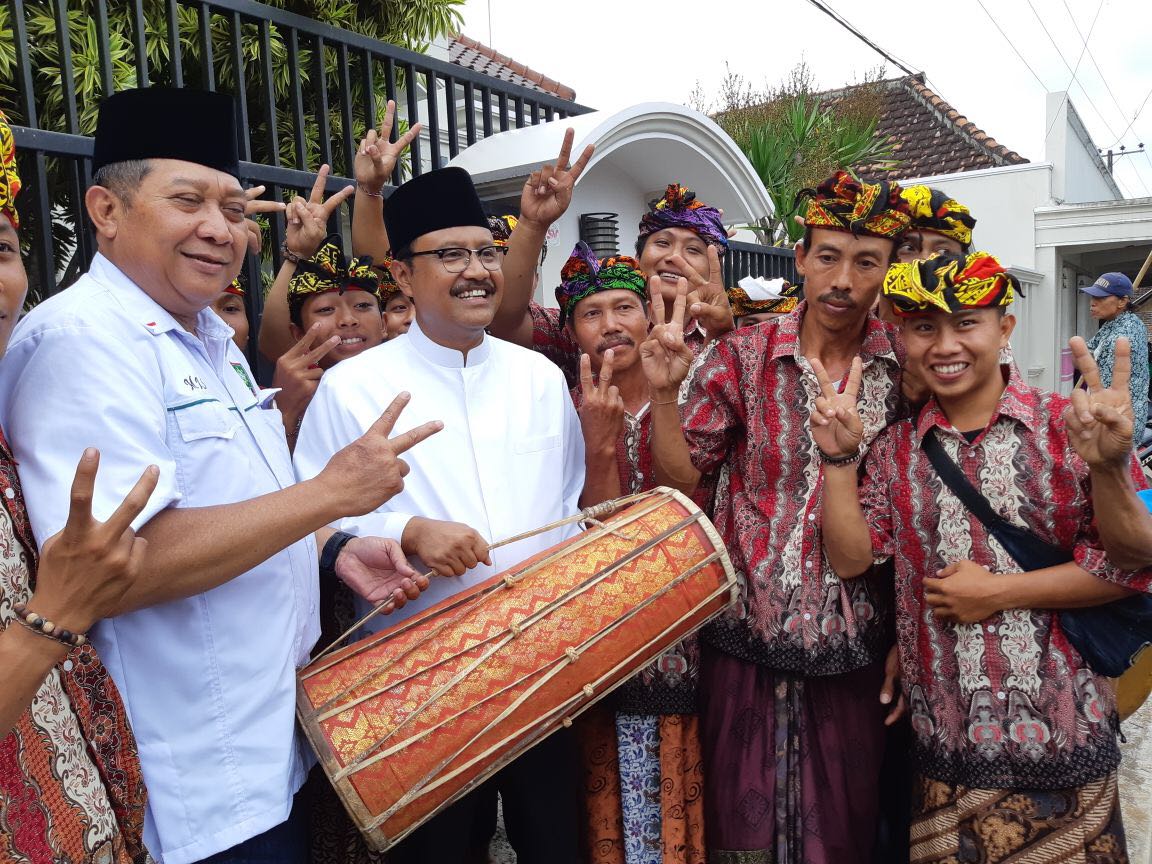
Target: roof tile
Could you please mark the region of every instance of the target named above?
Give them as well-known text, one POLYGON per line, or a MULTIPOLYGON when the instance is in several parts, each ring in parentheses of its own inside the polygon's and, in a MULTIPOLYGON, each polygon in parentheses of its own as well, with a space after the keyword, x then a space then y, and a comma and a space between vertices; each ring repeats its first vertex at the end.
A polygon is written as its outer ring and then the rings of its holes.
POLYGON ((575 101, 575 89, 562 84, 463 34, 457 34, 449 44, 449 61, 455 64, 495 78, 555 96, 570 101, 575 101))

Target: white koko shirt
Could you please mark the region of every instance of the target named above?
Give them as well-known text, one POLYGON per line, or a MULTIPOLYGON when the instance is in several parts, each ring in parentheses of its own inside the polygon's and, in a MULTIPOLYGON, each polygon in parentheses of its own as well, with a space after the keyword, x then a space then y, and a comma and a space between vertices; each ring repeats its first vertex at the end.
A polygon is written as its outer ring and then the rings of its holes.
MULTIPOLYGON (((584 446, 580 425, 561 371, 542 355, 489 336, 468 353, 466 366, 461 352, 433 343, 414 322, 408 333, 346 360, 326 372, 306 413, 294 454, 297 476, 302 480, 315 476, 334 453, 364 433, 399 392, 412 394, 393 431, 394 436, 430 420, 442 420, 445 427, 401 456, 411 465, 403 491, 367 516, 343 519, 334 526, 356 535, 377 535, 399 540, 409 519, 415 516, 465 523, 492 543, 576 514, 584 479, 584 446)), ((394 613, 373 619, 368 630, 384 629, 579 532, 579 526, 570 524, 493 551, 493 567, 481 564, 459 577, 436 577, 421 597, 394 613)), ((357 597, 361 616, 371 607, 357 597)), ((424 570, 424 564, 415 558, 412 566, 424 570)))
MULTIPOLYGON (((102 452, 93 505, 96 519, 106 519, 150 463, 160 466, 160 481, 136 528, 167 507, 199 507, 239 502, 292 485, 294 477, 278 410, 263 408, 245 359, 232 342, 233 331, 209 309, 200 313, 195 337, 105 258, 97 255, 87 276, 34 309, 18 326, 0 368, 0 413, 16 458, 35 535, 41 542, 65 526, 70 485, 83 448, 94 445, 102 452)), ((97 624, 91 636, 124 700, 137 742, 148 798, 144 840, 154 858, 169 864, 197 861, 284 822, 311 759, 296 735, 294 720, 295 668, 305 663, 318 634, 316 549, 310 536, 227 583, 199 595, 126 614, 97 624)))

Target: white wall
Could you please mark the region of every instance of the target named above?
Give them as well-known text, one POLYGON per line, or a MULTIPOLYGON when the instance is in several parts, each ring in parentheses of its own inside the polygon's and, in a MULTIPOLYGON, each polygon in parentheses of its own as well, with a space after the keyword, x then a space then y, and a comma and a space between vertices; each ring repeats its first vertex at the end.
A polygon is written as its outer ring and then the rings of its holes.
POLYGON ((1074 106, 1065 92, 1046 94, 1046 119, 1045 160, 1054 166, 1052 192, 1056 203, 1082 203, 1122 199, 1123 195, 1109 173, 1074 106))

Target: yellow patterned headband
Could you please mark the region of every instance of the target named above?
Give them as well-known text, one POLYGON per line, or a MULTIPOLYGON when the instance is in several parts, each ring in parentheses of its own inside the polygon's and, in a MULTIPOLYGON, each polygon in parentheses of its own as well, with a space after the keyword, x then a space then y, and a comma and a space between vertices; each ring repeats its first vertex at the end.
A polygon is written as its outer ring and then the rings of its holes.
POLYGON ((966 256, 942 255, 926 260, 894 264, 888 269, 881 294, 890 300, 897 314, 907 316, 935 312, 952 313, 967 309, 1007 306, 1013 302, 1019 286, 1018 280, 1006 271, 996 257, 984 252, 974 252, 966 256))
POLYGON ((372 266, 372 259, 366 255, 346 261, 338 235, 331 235, 315 255, 299 262, 289 284, 288 296, 289 302, 301 302, 309 296, 334 291, 343 292, 350 289, 363 290, 380 297, 380 277, 372 266))
POLYGON ((912 216, 912 229, 931 231, 956 240, 966 249, 971 244, 972 234, 976 221, 971 215, 967 207, 950 198, 943 192, 924 185, 915 185, 901 189, 901 196, 908 205, 912 216))
POLYGON ((15 228, 19 228, 19 218, 15 205, 15 200, 21 188, 21 181, 17 170, 14 137, 5 115, 0 111, 0 212, 7 216, 15 228))

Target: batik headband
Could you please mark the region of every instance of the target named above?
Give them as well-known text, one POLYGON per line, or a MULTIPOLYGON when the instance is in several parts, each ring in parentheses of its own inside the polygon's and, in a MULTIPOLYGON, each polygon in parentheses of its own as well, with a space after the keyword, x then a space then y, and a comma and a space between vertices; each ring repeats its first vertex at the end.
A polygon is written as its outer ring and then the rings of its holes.
POLYGON ((930 188, 924 185, 915 185, 901 189, 901 196, 909 206, 912 222, 911 229, 931 231, 955 240, 966 248, 971 244, 972 234, 976 221, 970 214, 968 208, 947 196, 943 191, 930 188))
POLYGON ((375 265, 373 268, 379 278, 379 295, 382 302, 386 301, 396 294, 401 293, 401 290, 392 273, 391 268, 393 261, 392 256, 386 256, 381 264, 375 265))
POLYGON ((288 295, 290 301, 299 301, 311 295, 337 291, 341 294, 350 289, 359 289, 380 297, 380 277, 372 267, 371 256, 362 256, 349 261, 345 258, 339 235, 330 235, 317 253, 309 259, 301 260, 296 266, 296 271, 290 281, 288 295))
POLYGON ((746 277, 735 287, 729 288, 727 292, 734 319, 752 314, 765 313, 788 314, 798 306, 802 290, 799 285, 793 285, 782 278, 767 280, 760 278, 746 277))
POLYGON ((224 293, 229 293, 241 298, 246 297, 246 290, 237 277, 224 289, 224 293))
POLYGON ((509 215, 504 215, 500 216, 488 216, 489 227, 492 233, 494 244, 501 247, 506 247, 513 231, 518 224, 518 220, 515 216, 509 215))
POLYGON ((901 190, 897 184, 884 181, 875 184, 859 181, 846 171, 839 171, 813 189, 803 189, 798 196, 798 200, 808 199, 804 218, 807 227, 829 229, 890 239, 895 239, 907 231, 911 222, 911 216, 908 204, 900 195, 901 190))
POLYGON ((696 199, 694 191, 677 184, 668 185, 663 197, 650 206, 650 210, 642 217, 639 228, 639 237, 644 238, 657 231, 674 227, 685 228, 695 232, 709 245, 715 246, 722 252, 728 250, 728 235, 723 225, 720 211, 696 199))
POLYGON ((0 213, 8 217, 14 228, 19 228, 19 218, 15 205, 15 200, 21 188, 21 181, 17 169, 14 137, 5 115, 0 111, 0 213))
POLYGON ((1018 280, 1006 271, 996 257, 984 252, 974 252, 966 256, 942 255, 926 260, 895 264, 890 267, 883 282, 882 295, 890 300, 896 313, 905 316, 934 312, 954 313, 966 309, 990 308, 1011 305, 1019 288, 1018 280))
POLYGON ((609 290, 630 290, 643 300, 647 299, 647 280, 635 259, 627 256, 615 256, 599 260, 588 245, 581 241, 576 244, 571 256, 562 269, 560 286, 556 288, 555 294, 560 310, 560 326, 568 319, 577 303, 593 294, 609 290))

